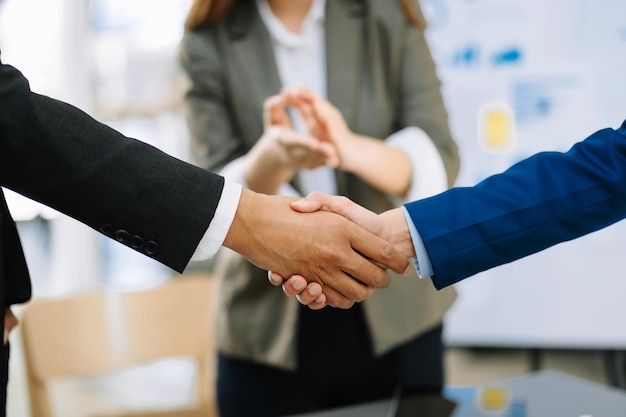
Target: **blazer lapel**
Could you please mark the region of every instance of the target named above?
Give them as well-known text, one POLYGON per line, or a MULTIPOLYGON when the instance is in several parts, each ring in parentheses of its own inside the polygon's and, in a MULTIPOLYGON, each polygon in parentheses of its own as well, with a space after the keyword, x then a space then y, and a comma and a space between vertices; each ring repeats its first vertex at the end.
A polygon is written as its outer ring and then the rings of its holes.
POLYGON ((348 125, 355 126, 355 104, 359 99, 359 75, 365 70, 362 66, 363 41, 367 11, 365 3, 360 0, 327 0, 325 12, 326 30, 327 80, 327 90, 328 100, 341 111, 348 125))
POLYGON ((233 55, 236 65, 232 66, 233 71, 241 71, 241 77, 233 77, 244 81, 251 95, 251 99, 261 103, 269 96, 277 94, 281 88, 281 83, 273 51, 269 33, 263 25, 254 1, 245 1, 238 10, 229 17, 228 26, 228 35, 231 40, 233 55))

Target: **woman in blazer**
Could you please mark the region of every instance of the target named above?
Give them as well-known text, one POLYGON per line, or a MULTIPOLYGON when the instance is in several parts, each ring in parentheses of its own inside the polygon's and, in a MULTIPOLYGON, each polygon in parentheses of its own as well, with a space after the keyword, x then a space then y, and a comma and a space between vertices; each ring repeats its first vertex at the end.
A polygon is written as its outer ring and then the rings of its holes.
MULTIPOLYGON (((331 177, 330 187, 378 213, 410 200, 439 192, 454 182, 460 165, 457 149, 450 132, 435 67, 424 38, 422 16, 414 0, 400 2, 355 0, 276 1, 270 0, 210 1, 196 0, 189 15, 180 57, 191 83, 185 99, 194 162, 205 169, 216 170, 258 192, 305 194, 328 181, 320 181, 316 175, 331 177), (298 130, 299 116, 284 109, 289 96, 280 89, 293 88, 300 82, 322 98, 335 123, 346 123, 346 134, 368 149, 378 149, 377 158, 369 166, 345 166, 345 151, 298 130), (305 162, 270 158, 293 142, 306 145, 313 156, 305 162), (402 166, 399 189, 392 190, 375 181, 386 173, 370 175, 385 166, 393 170, 402 166), (338 169, 295 169, 323 165, 323 160, 333 160, 338 169)), ((396 276, 389 287, 349 310, 328 309, 314 312, 276 292, 267 282, 267 274, 233 252, 223 251, 213 268, 222 279, 216 327, 219 352, 218 397, 220 412, 223 417, 246 415, 283 415, 362 401, 390 394, 396 385, 438 389, 443 385, 441 320, 455 298, 452 289, 437 293, 428 282, 396 276)))

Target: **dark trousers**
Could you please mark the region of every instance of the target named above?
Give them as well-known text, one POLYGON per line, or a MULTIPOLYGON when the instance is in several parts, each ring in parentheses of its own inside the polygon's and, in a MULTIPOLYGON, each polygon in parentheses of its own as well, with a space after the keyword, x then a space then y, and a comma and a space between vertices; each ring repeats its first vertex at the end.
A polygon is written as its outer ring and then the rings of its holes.
POLYGON ((220 354, 218 360, 218 400, 220 417, 274 417, 325 409, 390 397, 397 386, 403 386, 410 390, 431 391, 440 391, 443 385, 443 359, 442 326, 438 327, 399 347, 378 358, 373 356, 370 339, 360 305, 348 310, 326 308, 319 311, 312 311, 305 307, 301 312, 299 329, 300 333, 298 351, 299 363, 297 371, 288 371, 230 357, 220 354))
POLYGON ((2 349, 0 360, 0 417, 4 417, 6 414, 6 399, 7 395, 6 391, 8 382, 8 365, 9 361, 10 347, 8 343, 6 346, 2 346, 1 351, 2 349))

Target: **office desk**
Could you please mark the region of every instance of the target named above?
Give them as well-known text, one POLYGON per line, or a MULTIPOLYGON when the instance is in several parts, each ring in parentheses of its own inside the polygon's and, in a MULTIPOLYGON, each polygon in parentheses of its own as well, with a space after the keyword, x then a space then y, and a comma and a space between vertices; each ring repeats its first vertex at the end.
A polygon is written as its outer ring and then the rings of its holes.
MULTIPOLYGON (((478 386, 447 387, 442 394, 444 398, 457 404, 452 410, 441 407, 440 411, 434 411, 433 407, 401 415, 413 417, 626 417, 626 391, 602 385, 555 371, 540 371, 518 377, 496 381, 478 386)), ((399 401, 395 398, 354 406, 321 412, 302 414, 289 417, 401 417, 395 412, 399 401)))

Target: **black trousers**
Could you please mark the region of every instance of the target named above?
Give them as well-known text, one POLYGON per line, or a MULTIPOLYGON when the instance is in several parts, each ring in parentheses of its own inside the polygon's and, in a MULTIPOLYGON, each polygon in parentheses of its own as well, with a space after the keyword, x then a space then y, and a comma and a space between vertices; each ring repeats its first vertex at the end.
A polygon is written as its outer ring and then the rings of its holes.
POLYGON ((8 372, 8 367, 10 351, 10 347, 8 342, 6 346, 2 346, 1 351, 2 349, 0 360, 0 417, 6 417, 6 400, 7 396, 8 372))
POLYGON ((218 360, 218 401, 220 417, 274 417, 325 409, 390 397, 397 386, 420 391, 441 391, 443 384, 443 357, 442 326, 437 327, 380 357, 373 357, 371 343, 360 304, 351 309, 345 310, 326 308, 317 312, 304 307, 300 316, 298 351, 299 362, 298 369, 292 372, 239 359, 220 354, 218 360))

